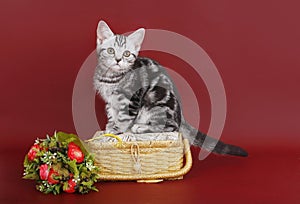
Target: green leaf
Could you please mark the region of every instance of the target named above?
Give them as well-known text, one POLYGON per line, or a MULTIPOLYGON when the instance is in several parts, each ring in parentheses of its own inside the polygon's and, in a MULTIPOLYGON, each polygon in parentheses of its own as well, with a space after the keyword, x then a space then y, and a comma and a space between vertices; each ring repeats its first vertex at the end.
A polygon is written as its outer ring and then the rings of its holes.
POLYGON ((68 169, 62 167, 62 163, 59 163, 52 165, 53 170, 54 170, 60 175, 64 177, 65 177, 69 176, 69 172, 68 169))
POLYGON ((21 178, 26 179, 35 180, 39 179, 39 177, 37 173, 30 173, 25 175, 21 178))
POLYGON ((52 137, 49 144, 48 145, 48 146, 50 149, 54 147, 58 147, 57 146, 56 140, 52 137))
POLYGON ((83 192, 84 188, 83 186, 79 186, 78 192, 79 191, 81 194, 83 192))
POLYGON ((80 148, 84 154, 84 155, 88 155, 88 152, 85 145, 84 144, 78 137, 77 135, 73 134, 66 133, 62 132, 58 132, 56 133, 57 139, 60 142, 64 142, 69 143, 69 141, 72 141, 73 142, 80 147, 80 148))
POLYGON ((84 166, 83 165, 80 169, 80 171, 85 172, 83 173, 88 173, 88 169, 84 166))
POLYGON ((88 187, 89 188, 91 188, 94 183, 92 180, 90 180, 86 182, 82 182, 81 184, 88 187))
POLYGON ((55 192, 58 194, 59 194, 61 189, 61 185, 60 184, 57 184, 56 186, 55 184, 54 191, 55 192))
POLYGON ((69 165, 71 171, 74 175, 74 176, 76 179, 79 175, 79 170, 77 169, 76 160, 70 160, 72 161, 67 161, 67 165, 69 165))
POLYGON ((47 194, 51 193, 53 189, 49 188, 46 188, 48 189, 45 189, 44 193, 47 194))
POLYGON ((80 175, 81 178, 84 179, 88 177, 89 175, 89 174, 85 172, 81 172, 80 175))
POLYGON ((27 154, 26 155, 24 159, 23 165, 25 166, 29 165, 29 162, 27 154))
POLYGON ((63 189, 64 191, 68 189, 68 181, 67 181, 63 183, 63 189))
POLYGON ((95 190, 94 191, 98 192, 98 190, 94 185, 93 187, 92 185, 91 190, 95 190))

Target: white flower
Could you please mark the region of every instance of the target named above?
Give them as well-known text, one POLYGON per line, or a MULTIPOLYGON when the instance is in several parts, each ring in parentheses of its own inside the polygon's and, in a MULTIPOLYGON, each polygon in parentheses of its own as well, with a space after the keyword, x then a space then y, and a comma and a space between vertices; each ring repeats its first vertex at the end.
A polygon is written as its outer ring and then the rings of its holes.
POLYGON ((71 180, 74 181, 76 183, 80 182, 80 179, 77 175, 76 179, 75 177, 71 180))
POLYGON ((87 162, 86 161, 86 165, 87 169, 91 171, 95 168, 96 168, 91 161, 87 162))
POLYGON ((41 139, 37 138, 34 143, 35 144, 39 144, 40 142, 40 140, 41 139))

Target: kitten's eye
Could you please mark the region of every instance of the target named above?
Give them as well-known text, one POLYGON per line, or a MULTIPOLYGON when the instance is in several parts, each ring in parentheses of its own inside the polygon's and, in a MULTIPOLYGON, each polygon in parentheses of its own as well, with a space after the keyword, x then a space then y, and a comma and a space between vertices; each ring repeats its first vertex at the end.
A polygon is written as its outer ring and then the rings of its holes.
POLYGON ((110 54, 114 54, 115 52, 115 50, 114 49, 110 47, 111 48, 107 48, 107 53, 110 54))
POLYGON ((131 55, 130 51, 126 50, 125 52, 124 50, 123 56, 125 57, 129 57, 131 55))

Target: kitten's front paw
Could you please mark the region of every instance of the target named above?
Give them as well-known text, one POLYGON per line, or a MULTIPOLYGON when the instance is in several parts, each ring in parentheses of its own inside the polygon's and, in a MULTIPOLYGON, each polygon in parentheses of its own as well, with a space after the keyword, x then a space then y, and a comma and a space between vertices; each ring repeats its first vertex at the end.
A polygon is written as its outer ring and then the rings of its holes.
POLYGON ((117 135, 122 133, 113 129, 107 129, 103 132, 106 134, 112 134, 117 135))
POLYGON ((131 129, 132 132, 138 134, 147 132, 148 128, 148 126, 147 125, 139 124, 134 124, 131 129))

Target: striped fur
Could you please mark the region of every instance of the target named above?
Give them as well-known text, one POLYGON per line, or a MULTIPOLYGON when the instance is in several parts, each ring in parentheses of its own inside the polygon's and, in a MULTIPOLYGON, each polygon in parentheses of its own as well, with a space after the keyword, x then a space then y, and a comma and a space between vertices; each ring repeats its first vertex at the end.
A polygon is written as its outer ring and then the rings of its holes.
POLYGON ((106 127, 106 132, 118 134, 129 131, 135 133, 162 132, 178 131, 182 132, 185 137, 189 139, 190 143, 216 153, 241 156, 247 156, 247 152, 239 147, 223 143, 212 138, 201 132, 190 125, 184 120, 178 95, 175 86, 163 67, 153 60, 148 58, 137 57, 144 35, 144 30, 140 29, 128 36, 118 35, 114 35, 108 26, 102 21, 99 22, 97 33, 97 39, 98 65, 96 68, 94 78, 94 86, 97 91, 102 97, 106 103, 106 109, 108 120, 106 127), (204 140, 209 141, 204 143, 204 140))

